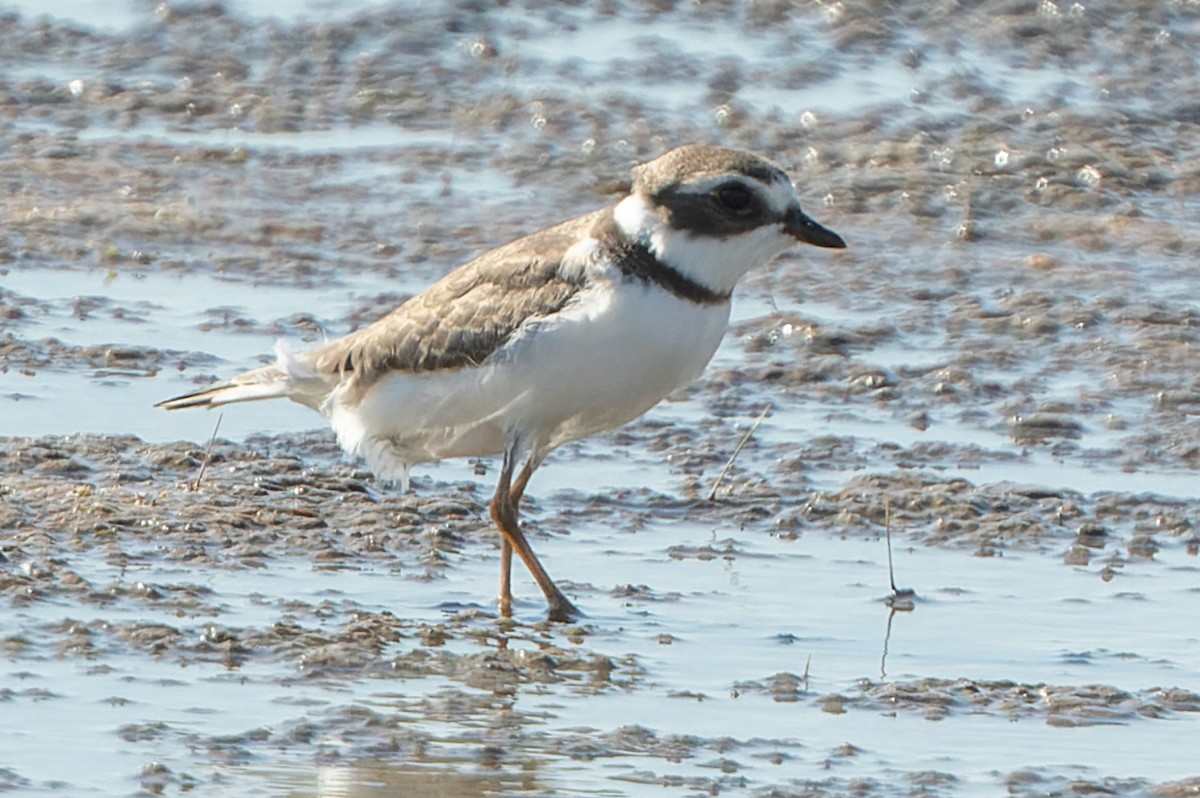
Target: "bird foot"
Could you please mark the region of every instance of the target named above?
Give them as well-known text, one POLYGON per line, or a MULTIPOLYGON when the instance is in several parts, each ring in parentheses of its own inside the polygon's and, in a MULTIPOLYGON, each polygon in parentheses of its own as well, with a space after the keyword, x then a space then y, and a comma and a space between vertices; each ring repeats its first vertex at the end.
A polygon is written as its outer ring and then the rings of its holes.
POLYGON ((585 617, 584 613, 577 608, 568 600, 561 596, 549 601, 547 619, 552 622, 563 623, 570 623, 581 619, 585 617))

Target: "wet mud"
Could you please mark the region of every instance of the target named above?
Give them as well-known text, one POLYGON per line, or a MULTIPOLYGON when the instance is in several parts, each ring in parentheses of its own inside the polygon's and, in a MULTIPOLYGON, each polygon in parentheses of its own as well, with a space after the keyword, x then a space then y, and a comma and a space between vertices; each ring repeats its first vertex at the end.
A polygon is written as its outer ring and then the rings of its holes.
POLYGON ((41 17, 31 8, 0 14, 0 672, 0 791, 10 794, 567 795, 1194 795, 1200 786, 1189 743, 1200 728, 1200 641, 1192 622, 1200 568, 1196 265, 1200 247, 1200 11, 1190 4, 1005 2, 966 6, 766 3, 401 4, 267 17, 233 4, 134 4, 111 25, 41 17), (521 581, 515 621, 495 618, 497 543, 486 511, 495 465, 485 461, 430 467, 403 496, 344 458, 318 418, 228 414, 210 447, 214 418, 158 415, 150 403, 257 363, 278 337, 299 345, 360 327, 481 250, 610 201, 626 186, 629 166, 684 142, 713 142, 767 152, 794 175, 807 211, 848 239, 844 253, 791 252, 740 287, 729 337, 704 377, 631 426, 561 449, 532 484, 525 515, 532 540, 586 618, 568 625, 544 622, 535 587, 521 581), (888 536, 900 586, 914 589, 911 612, 889 609, 888 536), (49 750, 78 750, 81 768, 64 774, 49 750))

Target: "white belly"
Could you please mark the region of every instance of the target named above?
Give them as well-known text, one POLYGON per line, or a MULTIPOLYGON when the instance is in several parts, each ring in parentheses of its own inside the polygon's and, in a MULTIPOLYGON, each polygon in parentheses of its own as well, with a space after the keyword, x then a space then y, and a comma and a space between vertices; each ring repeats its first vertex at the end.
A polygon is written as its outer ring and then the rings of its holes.
POLYGON ((537 333, 515 347, 513 378, 533 388, 510 416, 513 428, 535 435, 537 444, 551 446, 626 423, 647 411, 677 388, 696 379, 712 357, 728 325, 729 305, 705 306, 635 284, 619 284, 603 303, 573 312, 555 328, 537 333))
POLYGON ((480 367, 419 375, 396 374, 379 380, 355 406, 340 403, 336 391, 327 410, 344 448, 364 456, 380 477, 404 480, 409 465, 443 458, 500 454, 510 439, 518 439, 525 451, 549 449, 564 442, 626 423, 642 414, 674 390, 696 379, 713 355, 728 324, 729 304, 702 306, 635 282, 603 283, 553 319, 529 327, 515 340, 480 367))

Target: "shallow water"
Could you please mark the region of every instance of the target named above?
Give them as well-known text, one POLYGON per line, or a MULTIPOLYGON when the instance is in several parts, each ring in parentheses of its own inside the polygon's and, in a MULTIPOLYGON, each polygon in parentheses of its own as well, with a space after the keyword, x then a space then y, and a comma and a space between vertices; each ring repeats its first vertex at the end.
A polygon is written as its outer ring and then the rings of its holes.
MULTIPOLYGON (((624 792, 620 781, 653 771, 655 778, 711 779, 712 760, 724 756, 749 785, 815 778, 829 756, 847 742, 861 750, 850 770, 857 777, 891 778, 928 769, 956 774, 955 794, 995 794, 998 774, 1022 769, 1086 779, 1114 772, 1155 781, 1189 776, 1192 762, 1182 752, 1200 717, 1193 711, 1156 721, 1121 712, 1082 728, 1048 726, 1040 700, 1032 701, 1027 718, 960 706, 940 723, 925 718, 922 706, 853 705, 861 680, 1013 680, 1030 685, 1103 684, 1135 692, 1166 684, 1195 684, 1198 677, 1185 601, 1195 592, 1195 564, 1178 549, 1134 570, 1117 585, 1035 555, 980 559, 934 549, 901 549, 897 572, 923 595, 917 611, 896 617, 885 640, 885 561, 879 540, 736 538, 737 555, 706 562, 664 558, 671 546, 704 544, 708 537, 693 527, 654 524, 636 535, 584 523, 563 539, 541 541, 541 551, 563 579, 585 584, 604 571, 647 587, 658 597, 646 602, 608 595, 606 585, 578 590, 591 630, 575 648, 580 654, 618 662, 608 687, 569 681, 559 686, 512 685, 496 694, 463 687, 463 672, 415 678, 377 673, 368 678, 309 678, 286 659, 239 665, 104 652, 93 662, 73 656, 15 660, 9 673, 4 748, 28 779, 51 781, 59 760, 38 729, 72 727, 62 742, 86 752, 83 771, 69 779, 71 792, 108 791, 150 760, 200 779, 210 794, 237 794, 295 781, 298 794, 325 794, 326 768, 368 781, 371 764, 352 764, 379 732, 342 719, 356 707, 399 716, 400 725, 428 735, 419 751, 396 762, 400 774, 446 767, 485 776, 477 748, 497 722, 520 729, 520 738, 498 737, 496 779, 516 778, 510 758, 529 748, 537 761, 535 787, 566 792, 624 792), (589 736, 633 725, 689 739, 681 761, 661 761, 645 752, 602 749, 589 736), (441 718, 427 704, 466 689, 488 706, 441 718), (308 746, 288 741, 289 731, 308 722, 319 731, 322 769, 306 768, 308 746), (802 692, 773 698, 754 685, 782 673, 807 674, 802 692), (844 715, 821 710, 820 696, 847 695, 844 715), (152 726, 144 740, 113 733, 130 725, 152 726), (226 763, 215 749, 237 748, 226 763), (559 750, 566 739, 581 749, 559 750)), ((216 610, 214 618, 109 606, 90 611, 50 604, 19 610, 11 620, 35 634, 69 617, 78 625, 123 624, 164 623, 196 641, 214 621, 233 630, 265 627, 283 615, 312 627, 307 608, 327 607, 313 628, 337 629, 351 612, 397 611, 408 628, 444 621, 447 611, 433 602, 474 602, 495 574, 491 553, 477 550, 455 561, 447 580, 430 586, 366 564, 346 571, 313 571, 304 563, 273 563, 266 572, 182 574, 176 569, 106 566, 71 557, 71 567, 91 581, 159 584, 199 578, 216 610)), ((463 657, 493 649, 495 644, 453 633, 438 654, 463 657)), ((404 639, 380 654, 403 661, 415 643, 404 639)), ((527 583, 519 615, 538 614, 527 583)), ((485 631, 492 622, 482 619, 468 626, 485 631)))
POLYGON ((0 650, 0 791, 12 794, 397 795, 978 795, 1189 795, 1200 777, 1190 751, 1200 717, 1200 638, 1192 627, 1200 551, 1194 266, 1200 247, 1195 108, 1199 19, 1191 6, 991 3, 977 8, 598 3, 556 8, 386 5, 106 5, 71 3, 16 7, 0 35, 0 166, 9 189, 0 203, 0 650), (366 323, 476 252, 610 200, 631 164, 693 139, 761 149, 789 166, 808 210, 851 242, 846 252, 792 252, 739 288, 728 337, 703 378, 627 428, 562 448, 535 477, 525 517, 545 564, 588 615, 578 626, 546 625, 535 585, 518 571, 515 625, 492 618, 497 546, 485 512, 495 464, 455 461, 419 469, 413 496, 398 496, 339 455, 320 419, 301 407, 230 407, 200 488, 190 490, 217 415, 153 411, 153 402, 262 362, 278 337, 300 346, 366 323), (898 584, 917 590, 915 610, 891 613, 884 532, 891 528, 898 584), (745 432, 755 429, 709 502, 704 501, 745 432))

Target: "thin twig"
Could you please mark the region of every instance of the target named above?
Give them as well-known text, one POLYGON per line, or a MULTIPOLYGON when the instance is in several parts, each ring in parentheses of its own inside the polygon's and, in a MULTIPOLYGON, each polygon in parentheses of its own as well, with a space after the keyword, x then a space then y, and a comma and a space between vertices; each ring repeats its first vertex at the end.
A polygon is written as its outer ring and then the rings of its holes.
POLYGON ((710 502, 715 500, 719 487, 731 468, 736 458, 765 419, 773 406, 768 402, 752 425, 742 437, 714 483, 708 498, 710 502))
POLYGON ((218 417, 212 434, 204 452, 199 469, 195 478, 189 486, 189 490, 194 491, 198 491, 209 462, 211 453, 216 440, 220 425, 223 418, 223 413, 219 413, 218 417))
MULTIPOLYGON (((895 583, 891 535, 891 521, 890 498, 885 496, 885 535, 888 558, 889 578, 891 593, 886 603, 894 611, 912 611, 915 607, 916 591, 911 588, 898 588, 895 583)), ((889 620, 889 635, 890 633, 890 618, 889 620)))
POLYGON ((892 594, 898 593, 894 576, 894 568, 891 538, 891 521, 890 500, 890 496, 885 496, 885 535, 888 559, 889 577, 892 594))

